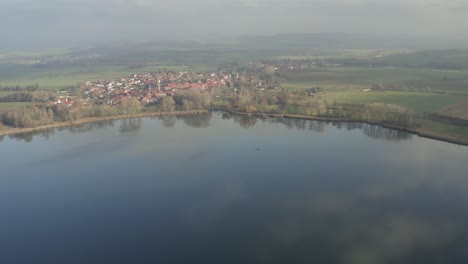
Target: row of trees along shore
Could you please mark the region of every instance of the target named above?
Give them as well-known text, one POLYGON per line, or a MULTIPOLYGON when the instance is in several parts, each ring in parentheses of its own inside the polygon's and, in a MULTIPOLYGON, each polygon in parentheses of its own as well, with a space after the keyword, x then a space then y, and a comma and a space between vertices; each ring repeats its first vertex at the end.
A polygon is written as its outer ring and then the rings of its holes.
POLYGON ((209 93, 196 90, 178 91, 175 96, 165 96, 153 103, 144 105, 136 98, 130 98, 122 100, 117 106, 112 106, 105 104, 92 104, 77 109, 68 107, 63 104, 48 105, 40 104, 21 109, 10 110, 0 114, 0 123, 7 126, 21 128, 30 128, 50 124, 54 122, 74 121, 82 118, 97 117, 103 117, 119 115, 129 115, 147 112, 167 112, 180 111, 209 110, 211 107, 211 97, 209 93))
MULTIPOLYGON (((223 99, 221 105, 217 105, 216 109, 249 113, 280 114, 291 114, 311 116, 326 118, 335 118, 365 121, 379 122, 408 127, 416 126, 415 114, 401 106, 378 103, 364 104, 330 103, 320 97, 320 93, 310 95, 307 91, 289 92, 285 90, 275 91, 262 91, 258 89, 243 89, 237 94, 223 99)), ((24 128, 50 124, 56 122, 71 121, 89 117, 102 117, 118 115, 127 115, 145 112, 163 112, 205 110, 212 109, 212 96, 207 92, 191 90, 177 92, 175 96, 166 96, 153 103, 144 106, 135 98, 124 99, 116 107, 105 104, 93 104, 77 109, 72 109, 62 104, 48 106, 42 105, 33 106, 20 110, 8 111, 0 115, 0 120, 4 125, 24 128)))
POLYGON ((224 110, 248 113, 281 114, 289 114, 311 116, 327 119, 339 119, 365 121, 382 123, 411 128, 418 126, 415 113, 402 106, 380 103, 358 104, 331 102, 325 100, 326 94, 321 88, 314 88, 291 92, 285 90, 273 91, 262 91, 258 89, 244 89, 238 94, 223 102, 219 108, 224 110))

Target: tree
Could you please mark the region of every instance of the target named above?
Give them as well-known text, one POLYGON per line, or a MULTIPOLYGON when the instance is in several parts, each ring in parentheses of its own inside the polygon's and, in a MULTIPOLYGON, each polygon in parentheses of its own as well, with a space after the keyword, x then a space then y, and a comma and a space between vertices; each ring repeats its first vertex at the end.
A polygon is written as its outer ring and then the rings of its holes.
POLYGON ((278 95, 278 102, 281 108, 284 109, 288 106, 289 96, 287 92, 283 89, 278 95))
POLYGON ((159 110, 163 112, 172 112, 175 110, 176 104, 173 97, 169 96, 166 96, 159 99, 159 110))
POLYGON ((198 90, 192 89, 191 90, 181 91, 177 92, 174 99, 179 109, 186 111, 195 110, 209 109, 211 106, 211 95, 207 92, 202 92, 198 90))
POLYGON ((130 98, 126 99, 126 98, 122 100, 121 99, 121 103, 119 107, 122 114, 132 114, 139 113, 142 109, 143 106, 141 104, 136 98, 130 98))
POLYGON ((44 108, 30 107, 25 110, 19 111, 12 111, 1 114, 1 122, 4 124, 15 127, 20 127, 24 128, 29 127, 34 127, 42 125, 46 125, 52 123, 54 120, 54 115, 52 111, 44 108))

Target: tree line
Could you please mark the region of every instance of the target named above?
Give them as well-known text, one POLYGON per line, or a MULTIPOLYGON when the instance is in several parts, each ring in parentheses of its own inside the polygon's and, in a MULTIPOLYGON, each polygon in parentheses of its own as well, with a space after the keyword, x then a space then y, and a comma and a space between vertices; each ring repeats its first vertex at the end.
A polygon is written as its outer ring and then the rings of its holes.
POLYGON ((1 97, 0 98, 0 102, 36 102, 45 103, 55 98, 54 92, 46 91, 22 91, 20 92, 15 92, 11 94, 1 97))
POLYGON ((22 86, 18 85, 8 85, 4 86, 0 85, 0 91, 38 91, 39 89, 39 85, 37 84, 33 85, 22 86))
POLYGON ((292 114, 334 119, 347 119, 383 123, 406 127, 412 127, 417 126, 415 113, 402 106, 381 103, 361 104, 354 104, 331 102, 327 101, 322 89, 314 88, 300 90, 291 92, 283 89, 269 90, 262 91, 261 89, 245 88, 233 96, 223 102, 221 109, 240 112, 249 113, 282 114, 292 114))
POLYGON ((54 122, 54 112, 50 109, 35 107, 30 107, 23 110, 9 111, 1 114, 1 120, 3 124, 8 126, 25 128, 28 127, 33 127, 50 124, 54 122))
MULTIPOLYGON (((145 112, 164 112, 183 111, 206 110, 211 109, 211 96, 209 92, 202 92, 197 90, 178 91, 174 96, 163 96, 153 103, 144 106, 137 98, 124 98, 116 105, 112 106, 104 103, 92 104, 82 107, 77 108, 62 104, 56 104, 50 105, 40 104, 19 110, 8 111, 0 114, 0 124, 12 127, 25 128, 47 125, 56 122, 74 121, 82 118, 97 117, 103 117, 119 115, 130 115, 145 112)), ((29 92, 21 92, 7 96, 8 100, 19 102, 47 102, 52 98, 39 97, 38 94, 29 92)))

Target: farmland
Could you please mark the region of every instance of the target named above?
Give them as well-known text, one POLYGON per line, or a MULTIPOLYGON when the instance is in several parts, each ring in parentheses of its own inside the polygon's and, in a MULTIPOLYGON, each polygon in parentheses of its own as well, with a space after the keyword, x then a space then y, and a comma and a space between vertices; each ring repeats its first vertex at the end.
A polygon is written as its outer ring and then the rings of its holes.
POLYGON ((26 102, 17 102, 9 103, 11 102, 4 103, 6 102, 1 102, 0 105, 0 112, 11 111, 25 108, 32 105, 32 103, 26 102))
POLYGON ((468 84, 467 71, 463 70, 430 69, 426 68, 364 67, 333 67, 324 69, 315 69, 304 71, 294 71, 286 73, 282 87, 292 91, 314 87, 321 87, 326 91, 322 97, 328 102, 353 103, 357 104, 380 103, 400 105, 420 114, 427 112, 437 112, 452 105, 468 99, 468 84))
MULTIPOLYGON (((59 49, 47 51, 16 53, 0 52, 0 86, 25 86, 37 84, 44 90, 66 90, 74 87, 79 83, 100 80, 115 80, 131 74, 153 72, 163 70, 177 72, 205 72, 225 69, 226 65, 248 65, 252 69, 260 67, 254 65, 282 64, 294 62, 315 61, 320 62, 319 66, 304 69, 300 68, 291 70, 278 68, 278 88, 292 93, 320 86, 321 92, 318 98, 329 104, 354 104, 365 105, 376 103, 401 106, 421 117, 426 113, 437 113, 459 118, 466 118, 465 108, 468 97, 468 72, 464 63, 467 51, 425 52, 411 52, 398 50, 323 50, 303 49, 299 50, 285 49, 251 49, 241 50, 216 47, 183 47, 163 48, 143 45, 135 47, 122 47, 76 50, 59 49), (320 66, 324 63, 329 66, 320 66), (461 54, 458 58, 457 52, 461 54)), ((425 128, 443 133, 468 135, 467 129, 456 125, 424 120, 420 124, 425 128)), ((0 111, 26 108, 30 103, 0 103, 0 111)), ((0 98, 9 95, 11 91, 0 91, 0 98)), ((271 108, 276 110, 276 106, 267 106, 271 108)))
POLYGON ((136 69, 130 69, 125 66, 86 66, 71 66, 64 69, 56 68, 38 70, 26 68, 23 76, 15 73, 13 78, 5 76, 0 81, 0 85, 5 86, 13 86, 17 85, 24 86, 34 84, 38 84, 42 89, 55 90, 65 90, 72 87, 81 82, 84 82, 92 80, 101 80, 116 79, 134 73, 140 73, 156 71, 163 69, 178 71, 193 69, 189 66, 167 66, 163 67, 159 66, 148 66, 136 69))
POLYGON ((437 112, 446 106, 461 100, 460 96, 454 95, 437 94, 431 93, 413 92, 391 91, 373 92, 351 91, 334 91, 326 94, 325 98, 328 102, 332 102, 336 101, 339 102, 363 104, 372 103, 380 103, 400 105, 410 109, 417 113, 432 112, 437 112))
POLYGON ((366 68, 360 67, 335 67, 337 68, 318 69, 305 72, 291 72, 286 75, 286 80, 284 87, 293 89, 300 88, 306 88, 312 86, 318 86, 332 90, 365 89, 371 88, 373 84, 380 83, 394 89, 409 91, 423 91, 468 94, 468 72, 463 70, 452 70, 413 68, 377 67, 366 68))

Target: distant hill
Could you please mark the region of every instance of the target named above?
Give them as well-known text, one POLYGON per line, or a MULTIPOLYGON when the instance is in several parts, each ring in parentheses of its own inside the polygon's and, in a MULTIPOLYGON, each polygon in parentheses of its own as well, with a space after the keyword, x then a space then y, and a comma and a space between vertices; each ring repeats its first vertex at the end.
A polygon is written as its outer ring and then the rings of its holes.
POLYGON ((300 34, 293 33, 289 34, 265 35, 250 35, 235 37, 200 37, 196 39, 186 39, 159 41, 155 41, 122 45, 118 45, 113 48, 126 48, 152 50, 188 50, 213 49, 224 50, 228 49, 247 50, 289 50, 322 49, 333 50, 339 49, 343 50, 347 49, 398 50, 440 50, 458 48, 468 48, 468 36, 452 36, 448 37, 440 36, 433 36, 383 35, 340 33, 308 33, 300 34))
POLYGON ((306 48, 325 49, 356 49, 369 48, 373 49, 381 47, 384 42, 381 39, 364 35, 341 33, 316 33, 314 34, 282 34, 270 36, 244 36, 239 38, 239 46, 250 48, 284 49, 302 49, 306 48))
MULTIPOLYGON (((129 39, 128 42, 122 41, 111 44, 83 43, 75 43, 75 49, 82 50, 91 49, 95 47, 110 47, 121 50, 126 48, 150 50, 168 50, 211 49, 239 49, 270 50, 325 49, 329 50, 338 49, 371 49, 404 50, 435 50, 468 48, 468 36, 462 35, 437 35, 429 36, 407 35, 391 35, 384 33, 378 34, 334 33, 290 33, 271 35, 266 35, 222 36, 203 36, 151 41, 139 42, 138 39, 129 39)), ((4 51, 21 51, 22 47, 4 47, 0 43, 0 53, 3 47, 4 51)), ((34 50, 34 46, 28 48, 24 47, 24 50, 34 50)), ((97 49, 97 53, 103 50, 97 49)), ((62 45, 59 47, 63 48, 66 46, 62 45)), ((53 47, 45 47, 49 49, 53 47)), ((38 46, 35 48, 42 48, 38 46)))
POLYGON ((338 33, 309 33, 307 34, 281 34, 270 36, 245 36, 238 38, 238 45, 245 47, 255 48, 292 49, 310 48, 323 49, 398 49, 417 50, 440 49, 463 48, 468 48, 468 37, 462 36, 435 36, 381 35, 338 33))

